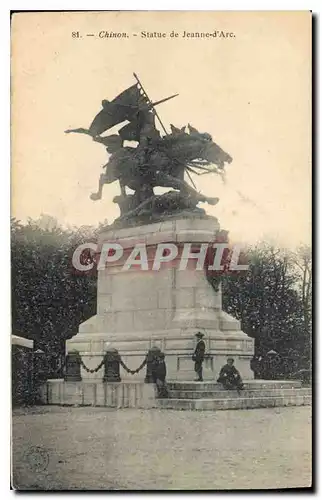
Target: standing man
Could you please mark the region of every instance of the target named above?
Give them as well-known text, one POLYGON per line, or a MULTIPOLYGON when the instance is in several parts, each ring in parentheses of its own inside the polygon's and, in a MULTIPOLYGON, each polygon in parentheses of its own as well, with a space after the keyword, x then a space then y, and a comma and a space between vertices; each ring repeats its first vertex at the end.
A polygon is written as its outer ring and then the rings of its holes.
POLYGON ((202 364, 204 360, 205 350, 205 343, 202 339, 205 335, 200 332, 199 332, 195 335, 198 339, 197 344, 194 353, 191 360, 195 361, 195 371, 198 377, 195 381, 203 381, 202 364))

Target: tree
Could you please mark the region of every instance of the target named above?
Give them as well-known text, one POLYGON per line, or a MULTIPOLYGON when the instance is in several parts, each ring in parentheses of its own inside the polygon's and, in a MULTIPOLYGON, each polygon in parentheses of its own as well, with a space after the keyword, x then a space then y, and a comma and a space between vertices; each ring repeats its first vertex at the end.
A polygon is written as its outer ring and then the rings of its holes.
POLYGON ((303 320, 303 327, 304 335, 302 347, 306 356, 310 358, 311 354, 311 341, 312 319, 312 256, 311 247, 304 245, 299 247, 293 255, 293 261, 298 273, 298 287, 301 305, 301 309, 303 320))
MULTIPOLYGON (((282 356, 289 356, 292 349, 302 354, 301 361, 306 367, 308 361, 308 349, 303 356, 303 347, 306 343, 306 324, 311 313, 310 294, 308 290, 311 278, 306 265, 305 281, 302 285, 302 294, 299 293, 299 275, 294 265, 294 259, 292 253, 266 244, 262 244, 253 248, 249 248, 247 253, 249 258, 249 271, 243 275, 223 276, 223 309, 241 321, 241 327, 247 334, 255 339, 255 352, 262 355, 271 349, 276 349, 282 356)), ((305 267, 303 265, 303 280, 305 267)), ((304 261, 308 264, 308 260, 304 261)))
MULTIPOLYGON (((48 226, 30 219, 26 225, 15 219, 12 220, 12 241, 11 245, 12 265, 12 325, 13 331, 35 341, 35 347, 51 353, 64 352, 65 340, 71 337, 77 332, 79 324, 95 314, 96 308, 96 276, 78 275, 74 272, 71 262, 72 253, 78 245, 87 241, 96 239, 96 230, 90 227, 63 229, 57 224, 52 224, 53 220, 47 218, 48 226)), ((40 222, 45 222, 43 216, 40 222)))

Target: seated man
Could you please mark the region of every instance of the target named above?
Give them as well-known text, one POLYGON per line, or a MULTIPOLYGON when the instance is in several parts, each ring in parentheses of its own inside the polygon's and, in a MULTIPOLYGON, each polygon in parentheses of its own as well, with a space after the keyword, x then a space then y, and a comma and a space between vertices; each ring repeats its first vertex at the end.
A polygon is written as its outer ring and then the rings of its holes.
POLYGON ((223 366, 220 372, 217 382, 222 383, 224 388, 230 390, 237 389, 239 393, 244 387, 240 374, 234 365, 234 358, 227 358, 227 364, 223 366))

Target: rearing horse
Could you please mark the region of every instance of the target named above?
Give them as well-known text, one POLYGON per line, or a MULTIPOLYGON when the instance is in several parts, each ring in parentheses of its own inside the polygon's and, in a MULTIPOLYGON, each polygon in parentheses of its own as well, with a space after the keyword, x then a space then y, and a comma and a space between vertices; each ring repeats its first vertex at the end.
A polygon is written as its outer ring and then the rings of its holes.
MULTIPOLYGON (((150 148, 139 147, 120 147, 120 144, 111 148, 107 148, 108 152, 113 152, 108 162, 105 166, 105 173, 100 176, 98 192, 91 195, 92 200, 101 199, 103 186, 119 179, 122 195, 126 195, 125 186, 135 191, 137 205, 153 195, 153 187, 167 187, 197 195, 202 202, 214 203, 214 199, 201 195, 184 180, 184 173, 186 169, 198 174, 192 169, 198 169, 207 172, 222 173, 226 162, 231 164, 232 158, 217 145, 208 133, 201 133, 189 126, 189 134, 180 129, 172 127, 173 133, 159 140, 152 143, 150 148), (208 165, 216 165, 215 169, 208 165)), ((111 138, 94 137, 95 141, 108 145, 111 138)))

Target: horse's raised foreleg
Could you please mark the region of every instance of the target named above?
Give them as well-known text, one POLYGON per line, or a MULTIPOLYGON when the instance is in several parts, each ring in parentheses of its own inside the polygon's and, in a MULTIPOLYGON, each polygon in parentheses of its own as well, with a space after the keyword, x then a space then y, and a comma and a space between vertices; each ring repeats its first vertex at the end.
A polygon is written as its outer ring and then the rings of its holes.
POLYGON ((98 190, 96 193, 92 193, 90 196, 91 199, 95 201, 98 200, 100 200, 102 197, 102 192, 103 186, 105 183, 105 174, 101 174, 99 180, 99 185, 98 190))

